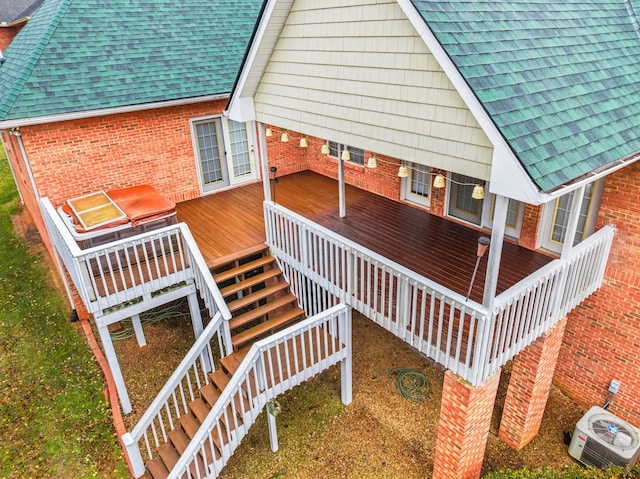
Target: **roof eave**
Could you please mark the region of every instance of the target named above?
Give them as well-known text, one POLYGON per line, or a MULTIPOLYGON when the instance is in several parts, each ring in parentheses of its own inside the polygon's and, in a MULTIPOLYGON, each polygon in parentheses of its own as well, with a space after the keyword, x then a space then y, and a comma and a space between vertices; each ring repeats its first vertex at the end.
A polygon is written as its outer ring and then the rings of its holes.
POLYGON ((203 102, 220 100, 229 98, 229 93, 219 94, 188 98, 143 104, 83 111, 34 117, 0 121, 0 129, 7 129, 28 126, 89 118, 148 110, 193 104, 203 102))

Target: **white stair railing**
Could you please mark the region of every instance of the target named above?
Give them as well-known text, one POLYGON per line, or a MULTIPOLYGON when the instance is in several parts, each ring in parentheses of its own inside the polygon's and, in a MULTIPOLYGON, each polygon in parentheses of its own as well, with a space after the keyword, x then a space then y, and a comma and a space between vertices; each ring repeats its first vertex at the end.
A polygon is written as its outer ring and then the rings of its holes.
POLYGON ((216 478, 264 407, 274 398, 337 363, 342 361, 342 402, 348 405, 351 401, 351 309, 344 305, 338 305, 326 311, 296 324, 253 345, 196 434, 169 475, 169 479, 182 477, 199 478, 216 478))
POLYGON ((604 228, 575 247, 570 257, 553 261, 496 298, 494 311, 489 311, 481 305, 412 271, 273 202, 264 202, 267 243, 290 281, 292 288, 307 311, 314 311, 339 301, 349 305, 438 363, 476 386, 556 323, 601 285, 614 233, 613 228, 604 228), (327 293, 323 295, 315 294, 317 289, 327 293))
POLYGON ((189 411, 188 403, 199 397, 199 389, 210 383, 209 373, 213 371, 216 363, 216 358, 220 358, 223 354, 222 347, 222 325, 224 321, 222 316, 218 311, 214 316, 175 371, 131 432, 126 433, 122 437, 135 477, 141 476, 145 469, 145 463, 157 454, 157 448, 168 441, 168 433, 179 425, 178 418, 189 411), (220 350, 214 355, 216 348, 220 350))

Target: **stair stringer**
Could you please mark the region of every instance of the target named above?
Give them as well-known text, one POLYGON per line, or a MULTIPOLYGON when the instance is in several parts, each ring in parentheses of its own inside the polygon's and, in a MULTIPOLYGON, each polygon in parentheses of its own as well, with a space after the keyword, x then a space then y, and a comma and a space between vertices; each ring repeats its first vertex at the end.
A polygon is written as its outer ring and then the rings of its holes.
MULTIPOLYGON (((296 324, 254 344, 223 391, 169 475, 169 479, 182 477, 186 474, 196 478, 216 478, 267 404, 278 396, 334 365, 340 362, 349 366, 342 369, 349 377, 343 380, 343 386, 351 387, 351 368, 350 309, 344 305, 338 305, 322 313, 296 324), (223 426, 223 422, 227 424, 233 423, 236 427, 229 431, 223 426), (201 457, 214 458, 205 467, 201 457), (236 395, 240 395, 250 401, 235 401, 236 395), (276 370, 276 365, 282 365, 281 371, 276 370), (216 447, 216 441, 223 446, 216 447), (249 409, 243 410, 248 403, 249 409)), ((343 391, 343 403, 345 398, 350 397, 350 391, 343 391)))

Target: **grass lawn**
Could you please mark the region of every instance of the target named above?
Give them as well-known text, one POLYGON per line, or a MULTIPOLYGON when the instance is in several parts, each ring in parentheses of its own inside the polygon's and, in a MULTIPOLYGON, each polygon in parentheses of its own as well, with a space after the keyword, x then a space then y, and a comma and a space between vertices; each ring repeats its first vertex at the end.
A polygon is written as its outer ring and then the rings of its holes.
POLYGON ((128 470, 116 437, 109 408, 103 393, 104 384, 101 372, 79 329, 69 321, 69 311, 60 294, 50 286, 47 266, 42 257, 30 251, 28 242, 16 237, 11 218, 20 211, 19 199, 4 151, 0 148, 0 477, 23 478, 127 478, 128 470))

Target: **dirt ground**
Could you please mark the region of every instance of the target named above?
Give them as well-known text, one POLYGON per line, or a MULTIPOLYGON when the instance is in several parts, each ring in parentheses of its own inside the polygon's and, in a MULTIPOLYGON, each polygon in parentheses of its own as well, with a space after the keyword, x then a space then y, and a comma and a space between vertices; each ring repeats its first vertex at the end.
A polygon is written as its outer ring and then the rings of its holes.
MULTIPOLYGON (((270 451, 266 421, 259 418, 220 477, 228 479, 265 478, 420 478, 429 477, 432 471, 443 380, 443 372, 398 339, 357 313, 353 317, 353 403, 345 407, 340 401, 340 369, 336 366, 279 398, 283 411, 278 417, 279 450, 275 454, 270 451), (428 378, 432 391, 422 403, 404 399, 389 385, 385 371, 396 366, 419 370, 428 378)), ((148 345, 139 349, 134 338, 118 341, 116 346, 135 411, 124 419, 129 429, 161 387, 192 341, 193 333, 188 319, 173 318, 144 326, 148 345)), ((511 450, 496 436, 509 378, 509 364, 503 370, 483 465, 483 475, 496 469, 548 466, 561 469, 573 463, 562 440, 564 431, 571 431, 584 411, 556 388, 552 388, 541 430, 535 440, 520 451, 511 450)))

